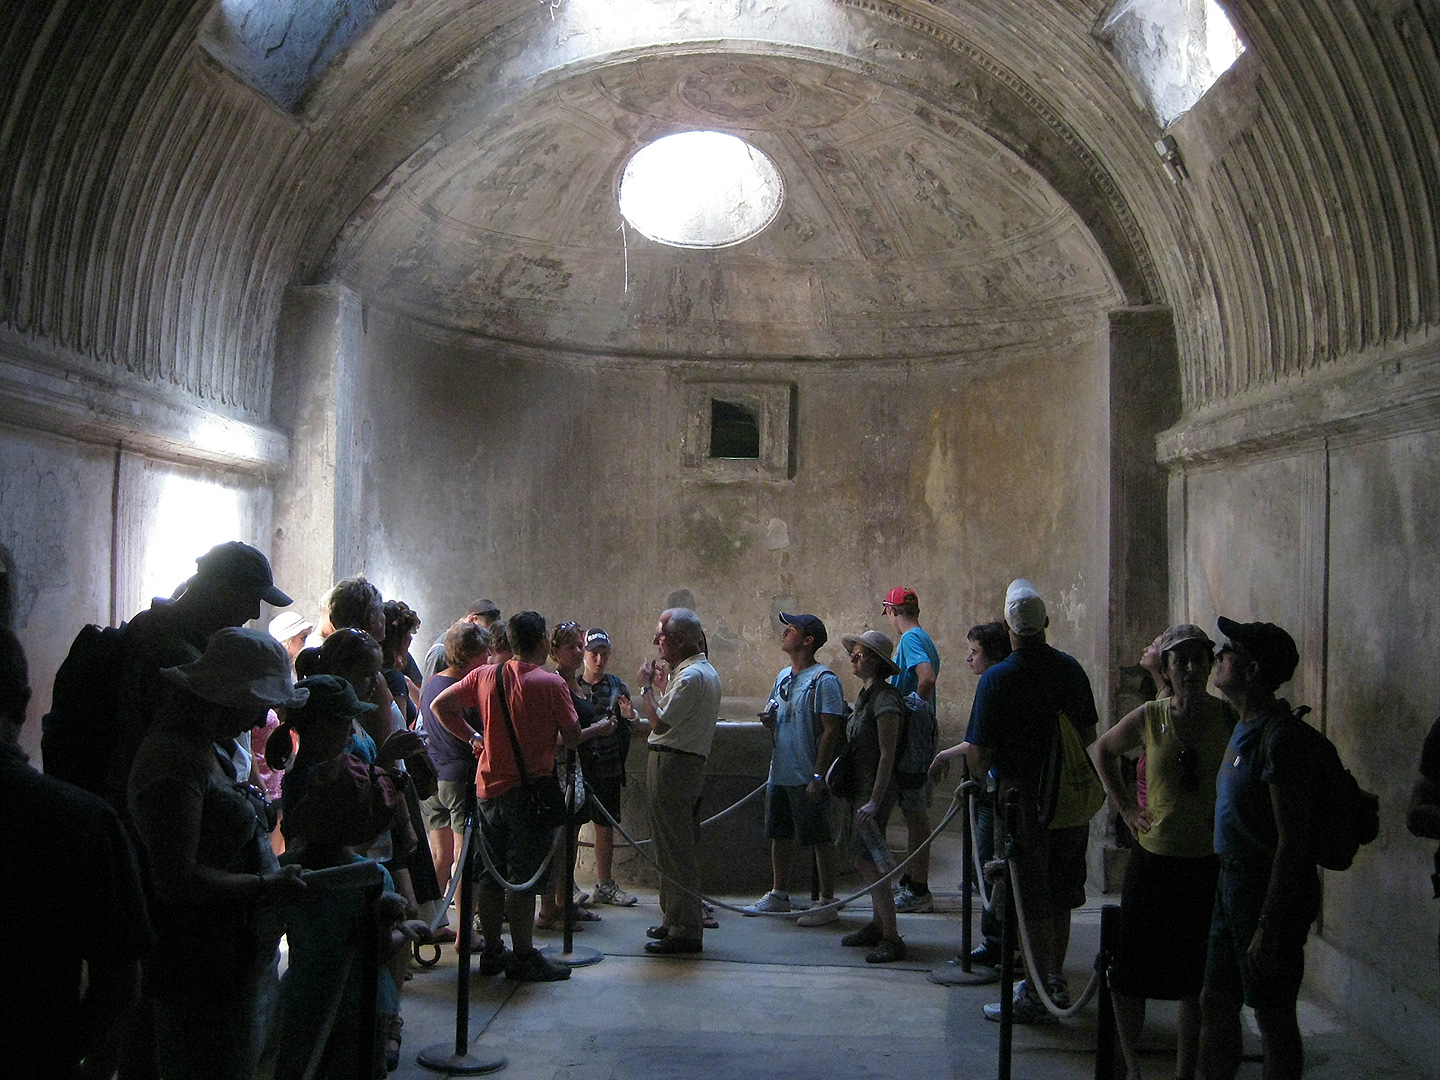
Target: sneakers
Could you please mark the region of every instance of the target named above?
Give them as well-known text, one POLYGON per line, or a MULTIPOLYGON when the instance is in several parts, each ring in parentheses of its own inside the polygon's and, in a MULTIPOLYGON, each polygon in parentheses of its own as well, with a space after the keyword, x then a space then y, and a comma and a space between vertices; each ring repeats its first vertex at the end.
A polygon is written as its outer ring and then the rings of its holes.
POLYGON ((903 941, 896 941, 886 938, 882 938, 877 946, 866 954, 865 959, 867 963, 874 964, 902 961, 906 959, 907 951, 903 941))
MULTIPOLYGON (((1029 1025, 1051 1021, 1053 1017, 1036 994, 1031 991, 1026 980, 1021 980, 1015 987, 1012 1002, 1012 1022, 1018 1025, 1029 1025)), ((1001 1003, 997 1002, 983 1006, 983 1013, 986 1019, 998 1023, 1001 1018, 1001 1003)), ((1068 989, 1065 994, 1068 1008, 1068 989)), ((1051 995, 1054 1000, 1053 989, 1051 995)))
POLYGON ((1070 1008, 1072 1003, 1067 980, 1061 975, 1049 975, 1044 982, 1049 996, 1056 1006, 1062 1010, 1070 1008))
POLYGON ((816 907, 797 918, 797 925, 804 927, 814 927, 831 924, 839 920, 839 906, 825 906, 835 904, 835 897, 822 897, 816 907))
POLYGON ((594 899, 597 903, 626 907, 636 905, 638 898, 622 889, 613 880, 597 881, 594 892, 594 899))
POLYGON ((580 889, 576 886, 572 894, 573 903, 575 907, 584 907, 589 905, 591 901, 591 894, 580 889))
POLYGON ((934 911, 934 902, 933 895, 928 889, 922 893, 915 892, 912 885, 905 883, 895 893, 895 909, 897 913, 929 913, 934 911))
POLYGON ((571 976, 571 970, 568 966, 552 962, 538 951, 533 949, 523 956, 511 955, 505 970, 507 979, 523 982, 548 982, 568 980, 571 976))
POLYGON ((745 914, 751 916, 769 913, 787 913, 793 910, 789 897, 772 890, 755 903, 747 906, 743 910, 745 914))
POLYGON ((858 930, 846 935, 840 939, 842 946, 872 948, 879 945, 884 938, 879 924, 869 923, 858 930))

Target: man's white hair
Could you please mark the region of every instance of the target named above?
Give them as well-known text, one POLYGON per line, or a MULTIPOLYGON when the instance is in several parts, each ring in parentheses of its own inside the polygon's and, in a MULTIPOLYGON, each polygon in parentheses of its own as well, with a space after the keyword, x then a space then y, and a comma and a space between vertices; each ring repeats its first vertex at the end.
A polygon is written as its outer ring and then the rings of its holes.
POLYGON ((701 621, 693 610, 686 608, 671 608, 661 614, 661 623, 666 633, 678 641, 683 652, 690 655, 704 651, 705 637, 701 621))

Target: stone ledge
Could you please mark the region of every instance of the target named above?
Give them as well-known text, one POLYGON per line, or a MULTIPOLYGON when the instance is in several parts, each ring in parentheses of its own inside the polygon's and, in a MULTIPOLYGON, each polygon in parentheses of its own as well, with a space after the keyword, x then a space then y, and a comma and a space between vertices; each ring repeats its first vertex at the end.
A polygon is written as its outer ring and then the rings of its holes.
POLYGON ((1403 987, 1398 986, 1393 978, 1340 950, 1313 932, 1306 948, 1305 989, 1330 1003, 1341 1016, 1379 1040, 1400 1056, 1423 1070, 1434 1066, 1435 1031, 1440 1030, 1440 1011, 1403 987))
POLYGON ((1343 371, 1318 377, 1294 378, 1234 402, 1192 414, 1156 437, 1156 461, 1172 470, 1227 461, 1310 442, 1369 439, 1440 427, 1440 345, 1433 338, 1417 348, 1345 367, 1343 371))
POLYGON ((225 468, 268 478, 289 468, 289 439, 278 430, 213 411, 146 386, 128 386, 69 365, 11 341, 0 339, 0 422, 118 448, 177 463, 225 468))

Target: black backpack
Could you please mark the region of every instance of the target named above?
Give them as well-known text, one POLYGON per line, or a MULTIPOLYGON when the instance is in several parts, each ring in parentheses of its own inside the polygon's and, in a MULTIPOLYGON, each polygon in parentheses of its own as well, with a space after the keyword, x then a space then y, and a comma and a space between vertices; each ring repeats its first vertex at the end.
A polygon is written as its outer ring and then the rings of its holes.
POLYGON ((1293 711, 1282 701, 1283 713, 1269 717, 1261 734, 1261 769, 1276 724, 1295 723, 1306 745, 1317 774, 1310 832, 1311 857, 1316 864, 1327 869, 1341 871, 1349 869, 1360 847, 1375 840, 1379 830, 1379 796, 1362 789, 1353 775, 1344 765, 1334 744, 1321 732, 1301 719, 1310 710, 1307 705, 1293 711))
POLYGON ((127 658, 125 626, 105 628, 91 623, 79 632, 55 677, 51 710, 42 717, 41 749, 45 774, 103 796, 117 738, 116 715, 118 693, 127 658))

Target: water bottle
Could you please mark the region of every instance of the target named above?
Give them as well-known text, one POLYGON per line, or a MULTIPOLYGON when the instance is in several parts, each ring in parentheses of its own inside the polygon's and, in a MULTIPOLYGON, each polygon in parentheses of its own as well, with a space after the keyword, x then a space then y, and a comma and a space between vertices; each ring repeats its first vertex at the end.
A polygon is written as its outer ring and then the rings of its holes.
POLYGON ((896 863, 883 835, 873 819, 868 819, 855 826, 856 834, 864 846, 880 875, 886 874, 893 870, 896 863))

